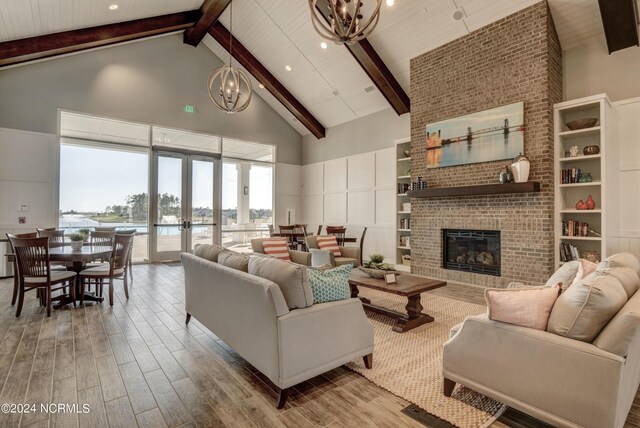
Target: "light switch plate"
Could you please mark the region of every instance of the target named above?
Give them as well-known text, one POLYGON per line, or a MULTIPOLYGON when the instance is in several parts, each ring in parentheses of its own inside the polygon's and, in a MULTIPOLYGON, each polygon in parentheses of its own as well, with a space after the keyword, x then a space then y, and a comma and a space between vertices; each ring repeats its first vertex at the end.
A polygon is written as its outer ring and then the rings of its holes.
POLYGON ((17 211, 20 212, 28 212, 29 210, 29 205, 27 204, 21 204, 17 206, 17 211))

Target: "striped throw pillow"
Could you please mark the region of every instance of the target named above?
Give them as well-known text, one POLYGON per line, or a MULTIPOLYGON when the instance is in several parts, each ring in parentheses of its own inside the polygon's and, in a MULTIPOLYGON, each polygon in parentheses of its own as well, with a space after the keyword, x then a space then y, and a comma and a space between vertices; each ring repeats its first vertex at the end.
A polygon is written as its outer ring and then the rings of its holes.
POLYGON ((288 244, 286 238, 269 238, 262 241, 265 254, 269 255, 282 260, 290 261, 290 258, 288 250, 288 244))
POLYGON ((341 257, 342 255, 335 236, 323 236, 321 237, 317 237, 317 244, 320 249, 328 251, 333 252, 336 257, 341 257))

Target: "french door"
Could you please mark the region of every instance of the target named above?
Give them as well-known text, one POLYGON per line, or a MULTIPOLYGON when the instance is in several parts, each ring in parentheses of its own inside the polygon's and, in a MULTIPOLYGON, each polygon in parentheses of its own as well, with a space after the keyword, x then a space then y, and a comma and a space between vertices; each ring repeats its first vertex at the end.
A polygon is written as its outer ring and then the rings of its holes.
POLYGON ((220 240, 218 227, 220 214, 219 204, 220 198, 220 160, 219 156, 194 154, 179 152, 154 150, 151 171, 150 217, 152 226, 149 231, 150 257, 152 262, 178 260, 181 252, 191 252, 196 244, 217 244, 220 240))

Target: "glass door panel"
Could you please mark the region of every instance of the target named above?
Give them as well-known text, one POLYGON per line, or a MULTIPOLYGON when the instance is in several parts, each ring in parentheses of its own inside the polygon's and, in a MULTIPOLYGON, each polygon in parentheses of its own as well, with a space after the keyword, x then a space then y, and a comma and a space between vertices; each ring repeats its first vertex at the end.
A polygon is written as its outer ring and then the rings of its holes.
POLYGON ((189 250, 191 250, 198 244, 214 244, 218 242, 216 230, 217 222, 217 210, 214 210, 215 206, 215 161, 211 159, 190 157, 190 198, 191 210, 190 221, 187 225, 189 250))
POLYGON ((153 252, 155 261, 168 260, 178 260, 180 252, 186 248, 184 230, 186 225, 183 200, 185 183, 184 176, 186 159, 185 155, 157 153, 155 158, 156 164, 156 191, 154 197, 156 207, 153 228, 155 247, 153 252))

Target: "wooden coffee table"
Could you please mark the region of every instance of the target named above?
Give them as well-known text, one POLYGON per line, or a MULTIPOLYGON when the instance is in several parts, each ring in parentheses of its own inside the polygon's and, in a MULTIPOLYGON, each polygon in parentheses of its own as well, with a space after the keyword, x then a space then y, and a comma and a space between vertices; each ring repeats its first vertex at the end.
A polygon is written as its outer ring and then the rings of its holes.
POLYGON ((366 309, 398 319, 393 327, 393 331, 401 333, 411 330, 417 327, 434 321, 433 317, 422 312, 423 308, 421 304, 421 293, 443 287, 448 284, 444 281, 436 280, 409 274, 402 274, 397 277, 397 284, 393 284, 387 285, 384 279, 378 279, 370 277, 355 268, 351 273, 349 279, 349 283, 351 290, 351 297, 358 298, 359 291, 358 287, 363 287, 407 297, 406 313, 402 313, 386 308, 372 304, 370 300, 363 297, 359 297, 366 309))

